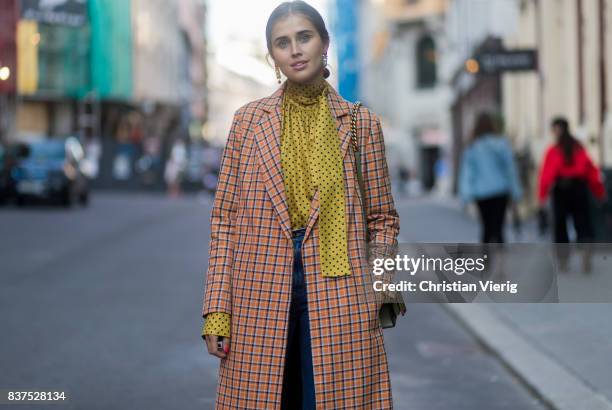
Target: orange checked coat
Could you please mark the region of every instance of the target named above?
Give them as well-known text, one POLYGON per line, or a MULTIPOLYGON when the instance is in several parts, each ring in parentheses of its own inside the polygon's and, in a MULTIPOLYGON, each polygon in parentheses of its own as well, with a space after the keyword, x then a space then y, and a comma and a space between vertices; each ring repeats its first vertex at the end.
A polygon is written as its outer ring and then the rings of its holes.
MULTIPOLYGON (((281 170, 280 140, 282 127, 281 103, 286 81, 273 95, 247 104, 236 111, 222 159, 218 185, 212 209, 210 252, 202 314, 225 312, 231 314, 230 352, 226 358, 220 359, 219 378, 215 409, 280 409, 292 282, 293 250, 290 221, 281 170)), ((380 305, 373 295, 366 251, 362 207, 365 202, 370 238, 375 244, 396 246, 400 220, 394 206, 380 120, 364 106, 360 110, 357 123, 362 159, 365 198, 361 198, 354 163, 354 153, 351 144, 351 105, 331 87, 328 99, 330 110, 337 123, 343 159, 351 275, 329 278, 321 275, 318 251, 318 190, 313 197, 302 249, 308 304, 317 409, 389 409, 393 408, 387 356, 377 312, 380 305)))

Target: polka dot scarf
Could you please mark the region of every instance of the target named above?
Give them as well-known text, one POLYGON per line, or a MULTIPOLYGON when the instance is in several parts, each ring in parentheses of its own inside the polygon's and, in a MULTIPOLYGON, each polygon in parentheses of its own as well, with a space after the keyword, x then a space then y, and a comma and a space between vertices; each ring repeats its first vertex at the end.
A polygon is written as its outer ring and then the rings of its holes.
POLYGON ((306 226, 310 209, 310 203, 317 189, 319 190, 319 229, 320 255, 322 275, 326 277, 346 276, 350 274, 347 239, 345 209, 345 187, 343 177, 343 162, 335 120, 329 110, 327 98, 329 84, 323 80, 315 84, 302 85, 288 81, 284 94, 282 109, 283 125, 281 140, 281 162, 291 221, 292 229, 298 229, 306 226))

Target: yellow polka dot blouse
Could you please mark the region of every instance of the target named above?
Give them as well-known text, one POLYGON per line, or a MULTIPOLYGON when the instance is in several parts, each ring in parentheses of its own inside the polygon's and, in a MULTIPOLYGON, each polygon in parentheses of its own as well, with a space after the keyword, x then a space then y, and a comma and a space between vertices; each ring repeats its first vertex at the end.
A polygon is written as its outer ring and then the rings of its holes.
POLYGON ((284 95, 282 111, 283 117, 283 129, 281 139, 281 163, 292 228, 297 229, 306 227, 311 201, 315 191, 319 189, 319 234, 320 256, 322 275, 326 277, 348 276, 351 272, 348 257, 347 232, 345 210, 345 188, 340 141, 335 120, 330 111, 327 98, 329 84, 324 79, 314 84, 303 85, 288 82, 284 95))
MULTIPOLYGON (((292 229, 298 229, 306 226, 314 193, 319 189, 319 232, 320 256, 322 275, 326 277, 333 277, 350 275, 348 252, 345 209, 345 187, 343 177, 343 164, 338 133, 335 121, 328 107, 327 95, 329 85, 324 79, 314 84, 304 85, 288 82, 285 90, 282 107, 283 123, 281 138, 281 164, 292 229)), ((223 312, 215 312, 207 315, 202 335, 210 334, 229 336, 230 330, 230 315, 223 312)))

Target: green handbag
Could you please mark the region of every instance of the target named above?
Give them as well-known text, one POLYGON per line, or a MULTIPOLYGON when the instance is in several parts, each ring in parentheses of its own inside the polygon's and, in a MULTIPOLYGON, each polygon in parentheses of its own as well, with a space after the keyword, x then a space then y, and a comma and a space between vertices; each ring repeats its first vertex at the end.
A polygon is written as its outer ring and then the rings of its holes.
MULTIPOLYGON (((361 164, 361 154, 359 150, 359 146, 357 140, 357 116, 359 108, 362 105, 360 101, 354 103, 351 115, 351 133, 352 141, 355 157, 357 176, 359 186, 362 200, 362 205, 363 219, 365 227, 365 239, 369 240, 369 233, 366 216, 365 203, 365 195, 361 164)), ((383 303, 379 311, 379 320, 382 328, 390 328, 395 327, 396 321, 399 313, 405 315, 406 307, 401 292, 395 292, 394 295, 399 301, 383 303)))

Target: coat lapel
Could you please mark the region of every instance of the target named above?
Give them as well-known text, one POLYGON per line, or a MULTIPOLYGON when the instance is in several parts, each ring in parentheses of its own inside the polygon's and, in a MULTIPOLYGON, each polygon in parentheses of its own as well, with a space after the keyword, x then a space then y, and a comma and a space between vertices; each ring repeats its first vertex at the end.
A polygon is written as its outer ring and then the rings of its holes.
MULTIPOLYGON (((290 241, 292 238, 291 225, 282 173, 281 160, 281 149, 280 145, 282 128, 282 98, 287 82, 285 82, 274 94, 262 100, 261 107, 263 112, 257 123, 254 136, 260 155, 260 166, 265 175, 265 187, 268 192, 283 231, 290 241)), ((331 114, 335 118, 340 142, 341 154, 344 161, 351 141, 350 105, 331 87, 328 96, 328 102, 331 114)), ((309 234, 319 214, 319 192, 317 191, 311 203, 311 208, 305 234, 305 238, 309 234)))

